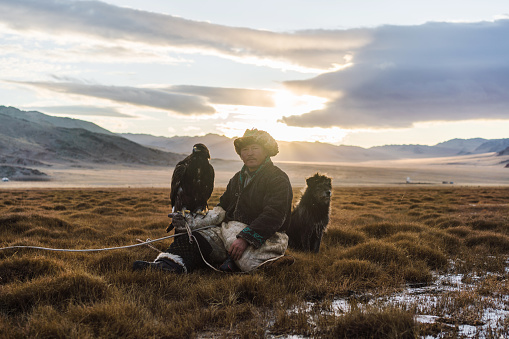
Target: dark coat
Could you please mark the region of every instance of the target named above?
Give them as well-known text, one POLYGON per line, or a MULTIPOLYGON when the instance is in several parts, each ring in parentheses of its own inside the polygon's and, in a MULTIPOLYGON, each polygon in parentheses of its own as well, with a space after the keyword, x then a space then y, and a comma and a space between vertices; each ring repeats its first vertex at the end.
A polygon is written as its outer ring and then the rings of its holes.
POLYGON ((242 170, 237 172, 229 182, 225 192, 221 197, 218 205, 226 210, 225 222, 232 221, 238 221, 248 225, 236 236, 243 238, 256 248, 258 248, 269 238, 276 232, 281 232, 286 231, 290 223, 291 209, 293 194, 289 179, 286 173, 273 164, 269 159, 244 188, 241 179, 245 174, 241 176, 242 170))

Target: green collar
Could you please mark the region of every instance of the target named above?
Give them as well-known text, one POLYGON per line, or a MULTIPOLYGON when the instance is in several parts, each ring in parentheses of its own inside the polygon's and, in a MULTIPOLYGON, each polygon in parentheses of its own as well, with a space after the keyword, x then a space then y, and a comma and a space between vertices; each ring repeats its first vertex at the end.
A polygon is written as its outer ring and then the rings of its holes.
MULTIPOLYGON (((266 164, 270 162, 270 157, 267 157, 264 162, 256 171, 251 174, 251 179, 252 179, 264 168, 266 164)), ((246 165, 243 165, 242 169, 241 169, 239 178, 241 186, 243 186, 243 183, 245 179, 244 174, 244 173, 247 169, 246 165)))

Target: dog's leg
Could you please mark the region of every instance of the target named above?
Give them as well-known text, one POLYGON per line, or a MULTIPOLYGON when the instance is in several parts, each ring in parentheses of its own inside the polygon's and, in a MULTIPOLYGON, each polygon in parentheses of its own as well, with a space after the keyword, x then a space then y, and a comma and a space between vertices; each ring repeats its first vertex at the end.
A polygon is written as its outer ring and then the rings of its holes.
POLYGON ((311 241, 311 246, 310 251, 314 252, 315 253, 319 253, 319 249, 320 247, 323 234, 323 232, 313 233, 313 238, 311 241))
POLYGON ((305 251, 311 251, 312 242, 313 232, 310 230, 306 228, 302 235, 302 250, 305 251))

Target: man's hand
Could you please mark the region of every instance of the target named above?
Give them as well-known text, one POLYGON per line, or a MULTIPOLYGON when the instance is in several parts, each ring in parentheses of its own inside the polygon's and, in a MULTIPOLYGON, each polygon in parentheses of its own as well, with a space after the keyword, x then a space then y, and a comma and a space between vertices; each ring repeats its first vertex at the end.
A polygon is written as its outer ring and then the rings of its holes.
POLYGON ((230 248, 229 253, 230 257, 234 260, 239 260, 244 252, 250 244, 247 241, 242 238, 237 238, 233 243, 230 248))
POLYGON ((169 232, 174 228, 176 233, 182 233, 186 231, 185 225, 186 221, 186 219, 180 213, 178 214, 174 214, 172 217, 172 221, 170 225, 167 229, 166 231, 169 232))

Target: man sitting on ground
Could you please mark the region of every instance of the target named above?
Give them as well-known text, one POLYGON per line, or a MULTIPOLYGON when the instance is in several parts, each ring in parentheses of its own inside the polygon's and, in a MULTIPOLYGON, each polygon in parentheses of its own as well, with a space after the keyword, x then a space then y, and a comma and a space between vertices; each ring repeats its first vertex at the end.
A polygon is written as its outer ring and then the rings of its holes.
MULTIPOLYGON (((161 253, 154 262, 136 261, 133 266, 134 271, 149 268, 180 273, 186 273, 198 268, 206 267, 206 262, 215 266, 222 264, 219 268, 224 271, 251 271, 264 262, 284 255, 289 240, 285 232, 290 223, 291 207, 293 195, 289 179, 286 173, 273 164, 270 158, 278 153, 278 145, 269 133, 255 129, 245 131, 244 136, 234 141, 235 150, 244 163, 242 169, 234 175, 220 199, 219 203, 210 213, 218 216, 218 226, 194 232, 190 238, 186 235, 178 236, 165 252, 161 253)), ((185 218, 179 220, 173 219, 173 223, 186 223, 185 218)))

